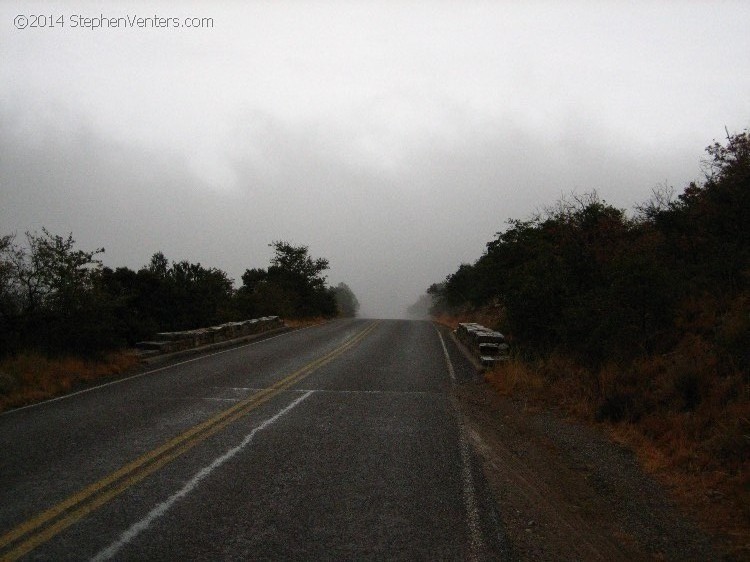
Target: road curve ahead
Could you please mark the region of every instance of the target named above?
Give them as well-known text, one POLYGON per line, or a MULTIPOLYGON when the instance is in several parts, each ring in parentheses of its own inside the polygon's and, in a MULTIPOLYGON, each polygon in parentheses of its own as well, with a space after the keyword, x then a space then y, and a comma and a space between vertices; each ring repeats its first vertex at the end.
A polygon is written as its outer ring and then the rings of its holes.
POLYGON ((451 404, 450 390, 464 367, 450 340, 429 322, 340 320, 176 364, 61 399, 0 415, 0 560, 159 560, 378 559, 441 560, 501 559, 506 556, 495 512, 451 404))

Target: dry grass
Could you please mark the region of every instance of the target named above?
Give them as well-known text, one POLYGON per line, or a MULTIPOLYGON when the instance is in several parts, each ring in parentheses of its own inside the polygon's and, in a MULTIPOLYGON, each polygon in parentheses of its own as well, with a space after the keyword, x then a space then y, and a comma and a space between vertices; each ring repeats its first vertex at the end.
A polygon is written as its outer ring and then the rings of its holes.
POLYGON ((284 319, 284 323, 287 327, 294 328, 300 328, 318 325, 322 324, 328 321, 328 319, 324 317, 310 317, 312 318, 292 319, 284 319))
POLYGON ((502 327, 504 323, 504 318, 501 309, 493 307, 481 307, 483 308, 467 310, 465 313, 452 315, 446 314, 442 314, 432 317, 433 321, 446 326, 455 330, 460 322, 477 322, 489 328, 502 331, 502 327))
POLYGON ((645 469, 667 485, 682 508, 718 539, 730 556, 740 558, 750 557, 750 391, 741 372, 715 373, 715 358, 698 342, 692 341, 685 344, 688 348, 670 358, 660 357, 642 360, 626 369, 609 364, 594 374, 563 358, 554 356, 533 365, 514 358, 487 373, 486 380, 501 394, 515 397, 531 404, 553 407, 574 418, 604 427, 615 441, 633 449, 645 469))
MULTIPOLYGON (((614 440, 635 451, 642 465, 668 487, 681 507, 707 531, 718 538, 726 553, 736 559, 748 559, 750 555, 750 473, 747 466, 742 471, 732 471, 721 467, 700 450, 702 446, 677 430, 669 447, 645 435, 641 428, 628 424, 619 424, 609 429, 614 440)), ((679 421, 675 420, 675 430, 679 421)))
POLYGON ((138 359, 134 354, 127 352, 111 353, 100 360, 87 360, 71 357, 51 359, 38 354, 28 353, 0 361, 0 411, 30 404, 64 394, 80 386, 102 378, 123 373, 137 365, 138 359))
POLYGON ((459 317, 442 314, 433 317, 432 320, 437 323, 445 326, 451 329, 451 330, 455 330, 460 322, 465 321, 459 317))
POLYGON ((512 359, 502 365, 502 368, 497 367, 486 375, 486 379, 502 396, 511 396, 519 398, 532 398, 541 402, 545 395, 543 391, 546 386, 546 381, 538 372, 530 368, 522 362, 512 359))

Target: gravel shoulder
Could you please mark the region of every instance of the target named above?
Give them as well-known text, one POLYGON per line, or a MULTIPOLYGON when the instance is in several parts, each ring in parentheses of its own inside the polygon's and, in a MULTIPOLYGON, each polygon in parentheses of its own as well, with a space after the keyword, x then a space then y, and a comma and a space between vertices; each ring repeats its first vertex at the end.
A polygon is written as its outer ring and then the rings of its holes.
POLYGON ((564 420, 551 412, 536 410, 497 393, 485 382, 465 382, 454 387, 456 404, 463 417, 468 437, 478 455, 513 551, 513 559, 522 560, 717 560, 722 558, 712 549, 710 540, 680 515, 664 489, 644 472, 631 452, 612 442, 596 429, 564 420))

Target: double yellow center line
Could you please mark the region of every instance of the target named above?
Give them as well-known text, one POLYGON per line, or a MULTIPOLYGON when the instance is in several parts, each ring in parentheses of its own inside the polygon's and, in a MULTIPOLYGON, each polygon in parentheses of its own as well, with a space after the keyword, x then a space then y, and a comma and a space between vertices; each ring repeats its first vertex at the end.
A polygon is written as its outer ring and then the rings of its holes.
POLYGON ((377 323, 372 323, 326 355, 311 362, 267 388, 261 390, 244 400, 191 428, 157 448, 145 454, 98 481, 86 487, 57 504, 14 528, 0 537, 0 552, 10 549, 0 556, 0 561, 4 562, 18 559, 105 504, 148 476, 277 395, 300 381, 321 367, 335 359, 356 345, 376 327, 377 323))

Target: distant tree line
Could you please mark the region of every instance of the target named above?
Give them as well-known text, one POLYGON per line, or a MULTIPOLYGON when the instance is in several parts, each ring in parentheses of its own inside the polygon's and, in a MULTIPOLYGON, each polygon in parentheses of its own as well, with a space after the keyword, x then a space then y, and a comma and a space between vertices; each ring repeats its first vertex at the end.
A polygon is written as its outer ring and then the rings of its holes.
POLYGON ((192 329, 228 321, 276 314, 285 318, 355 316, 359 305, 351 290, 343 283, 334 288, 327 286, 324 272, 330 267, 327 259, 310 257, 306 246, 295 246, 287 242, 273 242, 274 255, 268 269, 248 269, 242 276, 242 286, 237 289, 224 271, 188 261, 170 262, 162 252, 155 253, 148 264, 137 271, 124 267, 113 269, 104 266, 98 256, 105 250, 84 251, 76 248, 72 235, 62 237, 42 228, 42 233, 26 233, 25 244, 20 243, 15 235, 0 236, 0 356, 31 350, 52 354, 70 353, 91 354, 129 345, 152 336, 157 331, 192 329))
MULTIPOLYGON (((655 189, 651 199, 638 207, 632 217, 598 197, 596 193, 570 196, 526 220, 509 220, 508 227, 487 244, 485 253, 473 264, 463 264, 443 281, 429 287, 433 314, 460 314, 488 306, 497 311, 498 325, 514 340, 516 351, 529 358, 562 353, 593 369, 613 360, 625 365, 639 358, 681 352, 689 347, 703 350, 712 363, 713 373, 742 372, 746 380, 750 359, 750 140, 747 130, 708 147, 704 166, 705 180, 691 183, 676 197, 667 185, 655 189)), ((696 380, 685 380, 687 386, 699 384, 696 380)))

